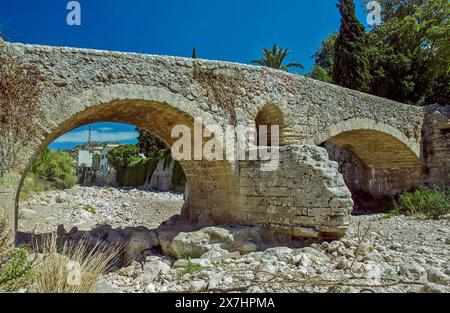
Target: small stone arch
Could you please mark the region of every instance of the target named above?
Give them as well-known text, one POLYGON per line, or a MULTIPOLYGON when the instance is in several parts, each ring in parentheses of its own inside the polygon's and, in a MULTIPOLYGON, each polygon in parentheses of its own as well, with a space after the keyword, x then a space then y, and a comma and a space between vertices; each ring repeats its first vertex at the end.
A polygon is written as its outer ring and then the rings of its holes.
POLYGON ((284 115, 280 108, 272 104, 268 104, 260 109, 256 115, 254 121, 256 128, 256 142, 258 146, 260 144, 259 140, 259 136, 260 126, 264 125, 267 126, 267 146, 272 146, 273 144, 271 139, 272 137, 271 126, 276 125, 279 127, 279 146, 285 145, 284 136, 283 136, 286 126, 284 115))

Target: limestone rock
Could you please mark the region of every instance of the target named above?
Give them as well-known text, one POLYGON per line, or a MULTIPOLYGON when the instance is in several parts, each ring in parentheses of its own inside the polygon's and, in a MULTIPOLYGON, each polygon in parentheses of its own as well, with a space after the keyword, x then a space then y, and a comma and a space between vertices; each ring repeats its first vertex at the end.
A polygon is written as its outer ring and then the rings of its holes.
POLYGON ((125 264, 129 264, 134 260, 142 261, 145 259, 142 253, 147 250, 151 249, 159 244, 158 237, 154 231, 134 231, 129 239, 129 240, 124 248, 124 260, 125 264))
POLYGON ((432 283, 443 285, 447 285, 447 287, 450 283, 450 276, 444 273, 438 268, 434 267, 431 267, 427 272, 427 280, 432 283))

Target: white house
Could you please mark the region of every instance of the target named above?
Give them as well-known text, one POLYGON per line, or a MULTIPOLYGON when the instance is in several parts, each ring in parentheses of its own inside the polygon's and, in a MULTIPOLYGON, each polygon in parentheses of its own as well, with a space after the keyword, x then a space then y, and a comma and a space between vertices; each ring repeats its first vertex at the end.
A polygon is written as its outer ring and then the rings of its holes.
POLYGON ((108 161, 107 156, 108 152, 114 148, 120 146, 117 144, 108 144, 107 146, 106 144, 100 152, 100 171, 109 171, 111 170, 111 166, 108 161))
POLYGON ((83 166, 88 168, 92 167, 93 156, 92 155, 90 151, 84 150, 80 150, 78 151, 78 155, 77 166, 79 167, 83 166))

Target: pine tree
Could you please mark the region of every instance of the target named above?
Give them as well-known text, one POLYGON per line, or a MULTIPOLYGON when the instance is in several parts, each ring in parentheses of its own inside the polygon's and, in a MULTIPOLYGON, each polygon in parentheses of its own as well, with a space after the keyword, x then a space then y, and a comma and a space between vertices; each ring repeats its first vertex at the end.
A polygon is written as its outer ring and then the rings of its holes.
POLYGON ((192 53, 192 58, 195 59, 197 58, 196 47, 194 47, 192 53))
POLYGON ((340 31, 335 42, 335 48, 332 77, 333 82, 344 87, 361 91, 369 91, 370 77, 368 56, 364 26, 358 20, 355 13, 355 5, 353 0, 339 0, 338 8, 342 17, 340 31))

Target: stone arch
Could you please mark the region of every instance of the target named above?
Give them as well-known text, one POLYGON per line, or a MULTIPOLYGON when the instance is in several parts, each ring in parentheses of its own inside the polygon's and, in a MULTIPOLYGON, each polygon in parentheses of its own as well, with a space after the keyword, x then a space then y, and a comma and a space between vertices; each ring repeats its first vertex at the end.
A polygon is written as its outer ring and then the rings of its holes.
MULTIPOLYGON (((98 122, 113 122, 133 124, 154 134, 168 145, 172 145, 177 140, 171 137, 171 131, 174 125, 186 125, 193 131, 194 117, 202 117, 205 124, 214 123, 211 115, 199 109, 197 103, 188 100, 181 96, 161 88, 130 85, 117 85, 107 87, 91 89, 62 101, 60 106, 54 108, 53 112, 46 112, 46 119, 38 123, 42 125, 47 125, 45 133, 32 146, 27 148, 29 155, 20 155, 26 166, 19 169, 20 181, 15 192, 14 224, 17 230, 17 210, 19 196, 25 176, 39 152, 55 139, 67 132, 83 125, 98 122)), ((236 214, 235 200, 236 188, 232 164, 227 161, 180 161, 186 176, 189 191, 182 214, 192 221, 212 224, 219 223, 231 223, 236 214)))
POLYGON ((392 197, 422 184, 422 165, 420 157, 420 144, 407 137, 400 131, 388 125, 367 119, 352 119, 332 126, 325 132, 316 137, 316 144, 325 146, 331 159, 339 163, 339 171, 343 174, 346 184, 352 193, 355 204, 355 212, 386 210, 392 205, 392 197))
POLYGON ((256 128, 256 136, 258 146, 259 144, 259 136, 260 126, 263 125, 267 126, 267 146, 272 146, 271 135, 272 137, 271 126, 276 125, 279 127, 279 144, 280 146, 284 145, 283 135, 285 130, 286 126, 284 115, 280 108, 272 104, 268 104, 260 109, 256 115, 254 121, 256 128))
POLYGON ((339 146, 346 147, 356 155, 367 165, 371 167, 381 168, 386 167, 412 167, 420 165, 420 144, 409 138, 400 131, 389 125, 381 123, 368 119, 352 119, 330 126, 326 131, 316 136, 314 144, 320 145, 329 140, 339 146))

